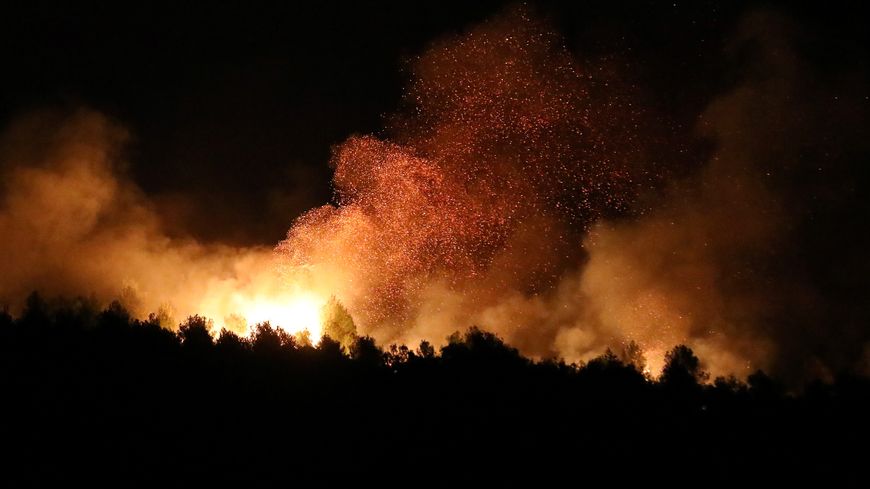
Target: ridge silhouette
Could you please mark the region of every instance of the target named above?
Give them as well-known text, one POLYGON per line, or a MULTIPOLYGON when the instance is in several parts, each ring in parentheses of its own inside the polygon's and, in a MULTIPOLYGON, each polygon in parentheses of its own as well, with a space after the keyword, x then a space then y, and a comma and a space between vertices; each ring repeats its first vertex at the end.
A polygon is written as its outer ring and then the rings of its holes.
POLYGON ((412 485, 550 485, 605 480, 616 485, 670 481, 670 485, 778 484, 811 481, 848 486, 863 483, 870 407, 870 380, 843 373, 830 381, 789 388, 759 370, 744 382, 734 377, 709 380, 701 360, 685 344, 673 347, 659 379, 642 373, 643 362, 636 345, 573 366, 557 359, 531 361, 493 334, 475 327, 453 334, 439 351, 426 341, 415 347, 396 344, 382 350, 371 337, 355 336, 347 348, 326 335, 316 346, 263 322, 246 339, 224 329, 212 336, 207 318, 189 316, 174 333, 160 326, 160 318, 135 319, 116 301, 101 311, 92 299, 45 299, 34 293, 19 318, 0 311, 0 434, 7 449, 0 474, 10 487, 67 485, 74 482, 121 487, 137 485, 234 487, 357 484, 393 480, 412 485))

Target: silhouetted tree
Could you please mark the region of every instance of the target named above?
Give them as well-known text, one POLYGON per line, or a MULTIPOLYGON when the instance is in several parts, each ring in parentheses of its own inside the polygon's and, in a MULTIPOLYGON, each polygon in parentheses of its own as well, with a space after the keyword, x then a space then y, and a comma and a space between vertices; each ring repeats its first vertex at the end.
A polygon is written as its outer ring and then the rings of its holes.
POLYGON ((408 363, 415 355, 407 346, 401 345, 391 344, 388 352, 385 353, 384 358, 384 363, 389 366, 394 367, 408 363))
POLYGON ((112 301, 107 308, 102 311, 97 317, 97 325, 99 330, 103 336, 105 341, 109 342, 118 341, 129 341, 128 333, 130 333, 132 320, 128 311, 117 301, 112 301))
POLYGON ((11 338, 14 338, 13 319, 5 307, 0 312, 0 356, 2 356, 7 347, 11 347, 13 342, 11 338))
POLYGON ((441 348, 441 358, 446 362, 452 362, 459 364, 473 365, 477 367, 485 367, 489 369, 502 368, 521 366, 526 364, 526 359, 522 357, 517 349, 506 345, 500 337, 493 333, 484 331, 476 327, 471 327, 463 334, 456 332, 448 336, 448 344, 441 348))
POLYGON ((646 360, 641 347, 633 340, 628 343, 623 345, 619 357, 622 363, 626 365, 632 366, 639 372, 643 373, 646 368, 646 360))
POLYGON ((624 363, 609 347, 604 353, 598 357, 592 359, 584 365, 578 370, 579 378, 598 385, 597 389, 603 387, 610 389, 616 388, 616 389, 642 385, 645 381, 644 375, 633 365, 624 363))
POLYGON ((222 328, 216 342, 217 351, 225 355, 236 356, 246 351, 248 346, 246 342, 235 333, 224 328, 222 328))
POLYGON ((317 347, 318 356, 328 361, 340 361, 343 357, 343 350, 341 344, 328 335, 323 335, 317 347))
POLYGON ((729 393, 736 393, 746 389, 746 385, 733 375, 726 377, 720 376, 715 378, 713 385, 714 389, 729 393))
POLYGON ((178 336, 183 347, 192 351, 204 351, 210 348, 213 344, 213 340, 210 333, 211 325, 210 321, 203 317, 198 315, 187 317, 187 320, 179 326, 178 332, 178 336))
POLYGON ((435 348, 431 344, 431 343, 425 340, 422 340, 417 350, 417 355, 424 359, 430 359, 434 358, 436 353, 435 348))
POLYGON ((590 360, 584 367, 588 369, 605 369, 614 366, 623 366, 623 363, 610 348, 607 348, 603 354, 590 360))
POLYGON ((752 396, 760 399, 769 400, 781 397, 785 393, 785 388, 781 384, 770 377, 760 369, 748 376, 747 381, 749 387, 749 391, 752 396))
POLYGON ((7 307, 3 307, 0 311, 0 328, 5 329, 12 327, 13 321, 12 316, 10 315, 7 307))
POLYGON ((254 353, 261 355, 276 355, 282 351, 282 347, 285 343, 285 339, 282 334, 283 330, 273 327, 268 321, 255 325, 251 334, 251 343, 254 353))
POLYGON ((354 360, 370 367, 374 367, 383 365, 384 359, 384 354, 377 346, 374 339, 369 336, 362 336, 356 338, 349 351, 350 357, 354 360))
POLYGON ((686 386, 706 382, 710 375, 702 369, 700 361, 689 347, 684 345, 679 345, 665 354, 665 364, 660 379, 663 384, 675 386, 686 386))
POLYGON ((20 320, 22 324, 40 327, 47 327, 50 323, 49 308, 47 303, 39 293, 34 291, 27 297, 23 311, 20 320))
POLYGON ((161 354, 165 355, 176 350, 179 346, 180 340, 177 333, 165 327, 162 319, 156 314, 151 313, 145 321, 136 321, 135 326, 132 330, 138 341, 143 343, 143 348, 150 349, 156 354, 161 354))

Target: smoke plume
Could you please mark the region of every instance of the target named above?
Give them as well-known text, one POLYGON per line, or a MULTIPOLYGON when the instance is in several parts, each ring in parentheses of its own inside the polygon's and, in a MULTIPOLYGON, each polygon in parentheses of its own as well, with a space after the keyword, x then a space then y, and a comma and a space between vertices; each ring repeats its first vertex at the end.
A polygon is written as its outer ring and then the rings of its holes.
POLYGON ((318 287, 332 291, 347 305, 365 331, 389 342, 444 338, 450 331, 478 321, 537 353, 548 347, 552 326, 543 324, 525 304, 518 316, 499 318, 499 310, 518 302, 537 301, 582 259, 581 233, 589 222, 606 213, 625 209, 644 176, 637 144, 626 123, 635 119, 635 108, 614 89, 603 96, 593 92, 608 80, 581 68, 546 25, 517 10, 487 22, 462 36, 439 41, 411 64, 412 81, 404 98, 404 109, 391 119, 388 139, 357 135, 336 148, 332 160, 337 206, 326 205, 300 218, 280 247, 289 272, 301 269, 318 287))
POLYGON ((812 78, 791 48, 792 27, 772 14, 757 14, 746 18, 729 49, 736 55, 751 49, 743 82, 711 103, 700 119, 699 132, 716 146, 711 157, 695 174, 664 182, 649 160, 642 114, 608 71, 575 60, 551 29, 522 10, 514 10, 456 37, 437 42, 413 62, 403 110, 392 118, 386 139, 358 135, 334 149, 336 205, 318 208, 297 221, 280 247, 289 273, 301 273, 344 300, 364 331, 384 341, 436 340, 472 324, 493 330, 529 355, 583 361, 612 348, 619 352, 633 341, 643 348, 653 372, 661 367, 665 350, 681 342, 696 348, 713 374, 746 374, 759 367, 823 374, 828 367, 843 368, 857 357, 831 365, 810 342, 827 334, 805 335, 801 331, 822 328, 825 300, 810 277, 802 275, 795 230, 805 218, 806 195, 795 195, 795 181, 822 163, 806 156, 816 140, 835 145, 818 131, 834 114, 814 101, 832 87, 798 81, 812 78))
POLYGON ((81 109, 68 113, 44 110, 22 117, 5 131, 0 142, 0 157, 3 185, 0 202, 0 267, 3 271, 0 296, 8 306, 19 308, 31 291, 64 296, 90 295, 103 303, 117 298, 138 317, 160 311, 169 328, 189 314, 204 314, 243 333, 245 326, 229 319, 245 305, 241 302, 283 288, 273 270, 274 258, 270 248, 241 248, 202 244, 190 239, 171 238, 162 231, 160 220, 145 195, 125 176, 122 147, 130 136, 122 127, 97 112, 81 109))
POLYGON ((408 64, 410 79, 399 110, 389 118, 383 135, 355 135, 333 149, 335 203, 309 211, 297 220, 277 249, 233 247, 168 236, 156 205, 125 175, 123 147, 130 136, 117 123, 93 111, 32 113, 9 126, 0 140, 0 268, 0 298, 14 307, 33 289, 50 294, 91 294, 103 301, 118 297, 138 316, 162 309, 177 319, 198 312, 242 333, 253 318, 305 293, 315 305, 335 296, 352 315, 359 330, 383 343, 442 342, 451 332, 474 325, 496 332, 527 355, 579 361, 639 344, 652 371, 659 370, 666 350, 682 342, 696 350, 712 374, 745 374, 760 367, 799 378, 870 366, 866 308, 858 298, 867 290, 866 235, 854 236, 832 224, 858 230, 868 212, 857 191, 862 185, 849 170, 867 152, 866 107, 844 102, 862 90, 862 76, 833 80, 813 71, 793 46, 799 30, 769 12, 746 17, 727 52, 741 71, 740 81, 710 103, 699 119, 698 135, 713 146, 690 173, 663 165, 655 151, 654 115, 640 107, 638 94, 605 62, 577 59, 550 26, 524 9, 512 9, 462 34, 439 40, 408 64))

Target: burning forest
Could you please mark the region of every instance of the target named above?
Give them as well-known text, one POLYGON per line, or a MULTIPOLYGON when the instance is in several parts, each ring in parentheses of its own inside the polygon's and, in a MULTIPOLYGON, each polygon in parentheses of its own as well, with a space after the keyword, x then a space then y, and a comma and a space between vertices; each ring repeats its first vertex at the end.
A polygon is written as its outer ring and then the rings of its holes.
MULTIPOLYGON (((20 61, 21 81, 10 81, 0 140, 0 288, 4 389, 36 403, 69 407, 50 423, 75 438, 75 418, 101 432, 119 429, 118 411, 93 406, 109 385, 124 392, 107 401, 138 414, 182 452, 184 435, 197 451, 189 466, 168 468, 190 476, 227 454, 219 446, 272 443, 266 418, 253 421, 259 436, 217 426, 277 406, 296 417, 276 431, 307 441, 292 457, 321 471, 393 470, 378 454, 393 443, 419 447, 420 459, 402 453, 396 470, 440 472, 429 463, 447 464, 435 445, 497 465, 529 461, 529 467, 568 464, 569 451, 535 457, 515 447, 535 441, 534 415, 555 433, 580 399, 597 399, 576 416, 626 424, 608 429, 565 420, 566 437, 657 437, 661 430, 710 430, 723 440, 699 443, 721 460, 742 464, 733 477, 747 477, 758 457, 773 459, 771 474, 793 469, 788 460, 811 460, 820 480, 860 453, 784 454, 761 447, 734 456, 744 439, 771 436, 788 445, 787 423, 808 423, 808 440, 837 444, 867 401, 870 352, 866 176, 868 110, 866 46, 847 19, 790 6, 708 5, 617 8, 545 4, 482 5, 432 17, 396 6, 385 18, 356 6, 341 14, 311 13, 312 27, 285 34, 280 11, 274 19, 217 9, 188 38, 173 33, 165 42, 181 53, 160 55, 120 32, 140 25, 131 12, 89 13, 75 22, 53 8, 32 15, 69 26, 81 50, 107 57, 123 54, 118 74, 47 55, 64 80, 60 104, 40 91, 53 71, 20 61), (429 446, 425 434, 407 432, 415 424, 444 433, 471 412, 501 423, 526 419, 516 432, 488 428, 429 446), (203 417, 182 436, 159 411, 176 398, 203 417), (306 419, 321 425, 356 458, 344 462, 306 419), (229 22, 251 39, 220 42, 207 34, 229 22), (816 417, 827 408, 845 414, 830 434, 816 417), (117 48, 80 35, 86 26, 117 39, 117 48), (94 381, 62 381, 45 373, 62 367, 94 381), (320 22, 343 27, 328 38, 308 32, 320 22), (388 404, 390 388, 402 393, 408 405, 388 404), (188 391, 181 375, 208 378, 188 391), (400 25, 391 36, 382 31, 392 15, 400 25), (136 96, 134 79, 156 91, 136 96), (218 80, 200 81, 196 65, 218 80), (127 80, 94 97, 112 79, 127 80), (360 455, 365 436, 375 451, 360 455), (294 90, 274 88, 292 77, 294 90), (227 440, 206 443, 217 432, 227 440)), ((139 425, 130 435, 140 446, 113 435, 110 443, 133 451, 111 455, 114 473, 160 448, 139 425)), ((607 440, 600 454, 583 447, 583 456, 616 467, 616 452, 646 473, 668 462, 659 455, 646 459, 607 440)), ((27 436, 9 424, 3 432, 21 441, 27 464, 49 437, 54 455, 75 448, 69 437, 27 436)), ((241 466, 238 485, 281 461, 269 455, 241 466)), ((56 466, 35 464, 36 480, 51 483, 56 466)), ((55 52, 53 38, 34 43, 33 52, 55 52)), ((552 483, 560 470, 543 477, 530 468, 522 476, 552 483)), ((691 440, 659 441, 676 452, 691 440)), ((150 469, 133 463, 133 482, 150 469)), ((172 15, 159 25, 177 31, 172 15)))

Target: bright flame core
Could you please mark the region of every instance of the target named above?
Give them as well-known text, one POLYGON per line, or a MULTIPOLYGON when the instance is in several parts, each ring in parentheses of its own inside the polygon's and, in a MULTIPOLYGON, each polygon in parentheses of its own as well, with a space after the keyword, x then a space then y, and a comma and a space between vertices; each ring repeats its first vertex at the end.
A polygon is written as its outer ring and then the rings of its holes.
POLYGON ((294 335, 307 330, 313 343, 319 342, 322 335, 323 308, 326 302, 314 294, 302 292, 288 297, 277 298, 267 297, 258 297, 244 301, 239 310, 249 327, 268 321, 274 326, 294 335))
POLYGON ((287 288, 278 286, 278 276, 268 269, 263 273, 253 275, 251 281, 245 286, 233 290, 232 283, 225 287, 216 287, 200 304, 198 309, 207 317, 214 319, 216 331, 224 328, 241 335, 249 335, 257 324, 268 322, 274 327, 279 328, 292 335, 298 335, 306 331, 312 343, 318 344, 323 334, 324 309, 327 301, 322 295, 298 286, 287 288))

